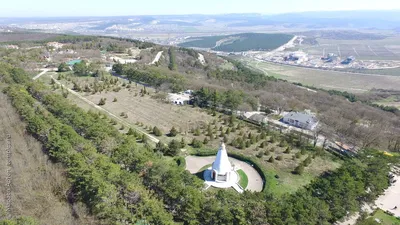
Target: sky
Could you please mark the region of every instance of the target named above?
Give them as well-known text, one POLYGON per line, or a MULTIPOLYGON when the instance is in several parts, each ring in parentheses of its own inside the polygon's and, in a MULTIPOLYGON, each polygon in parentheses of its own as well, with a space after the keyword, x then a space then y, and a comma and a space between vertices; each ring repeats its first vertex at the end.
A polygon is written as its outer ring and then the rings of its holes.
POLYGON ((136 15, 164 15, 187 14, 216 14, 239 13, 256 13, 275 14, 291 12, 320 11, 351 10, 381 10, 400 9, 400 0, 140 0, 114 0, 110 1, 102 0, 68 0, 64 1, 54 0, 7 0, 1 4, 0 11, 0 17, 50 17, 73 16, 113 16, 136 15))

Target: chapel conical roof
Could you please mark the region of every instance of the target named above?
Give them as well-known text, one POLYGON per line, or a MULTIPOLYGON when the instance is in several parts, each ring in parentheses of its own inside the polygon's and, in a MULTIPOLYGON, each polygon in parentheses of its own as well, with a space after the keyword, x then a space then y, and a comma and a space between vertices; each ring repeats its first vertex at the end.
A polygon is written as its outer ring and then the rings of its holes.
POLYGON ((216 171, 218 175, 219 174, 225 174, 232 171, 232 166, 230 162, 229 161, 227 152, 225 146, 226 145, 222 142, 219 149, 215 160, 213 164, 212 165, 212 169, 216 171))

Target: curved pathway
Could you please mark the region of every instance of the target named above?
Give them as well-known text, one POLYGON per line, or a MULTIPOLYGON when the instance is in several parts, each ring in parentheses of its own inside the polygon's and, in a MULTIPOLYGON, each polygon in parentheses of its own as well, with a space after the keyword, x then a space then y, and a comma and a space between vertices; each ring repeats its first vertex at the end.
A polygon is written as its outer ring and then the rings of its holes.
MULTIPOLYGON (((237 167, 245 172, 248 177, 248 185, 246 189, 246 190, 250 191, 254 191, 258 192, 262 191, 263 186, 263 182, 261 177, 259 173, 250 165, 242 161, 229 157, 229 160, 237 167)), ((193 174, 199 172, 200 169, 206 165, 211 164, 213 163, 216 157, 214 156, 201 157, 195 156, 188 156, 184 159, 186 159, 186 170, 193 174)))

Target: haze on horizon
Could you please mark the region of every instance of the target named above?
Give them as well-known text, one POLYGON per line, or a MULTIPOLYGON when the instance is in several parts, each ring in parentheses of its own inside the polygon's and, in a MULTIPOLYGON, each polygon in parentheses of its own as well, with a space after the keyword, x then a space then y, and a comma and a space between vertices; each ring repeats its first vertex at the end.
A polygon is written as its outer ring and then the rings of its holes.
POLYGON ((161 0, 145 1, 117 0, 110 2, 101 2, 94 0, 70 0, 64 4, 57 4, 51 0, 19 0, 15 1, 9 1, 0 8, 0 17, 67 17, 90 16, 119 16, 142 15, 168 15, 191 14, 218 14, 241 13, 254 13, 275 14, 295 12, 321 11, 360 10, 389 10, 400 9, 400 1, 396 0, 355 0, 351 1, 345 0, 326 1, 312 0, 289 0, 285 1, 267 0, 248 0, 245 2, 234 0, 206 0, 198 1, 176 0, 165 1, 161 0))

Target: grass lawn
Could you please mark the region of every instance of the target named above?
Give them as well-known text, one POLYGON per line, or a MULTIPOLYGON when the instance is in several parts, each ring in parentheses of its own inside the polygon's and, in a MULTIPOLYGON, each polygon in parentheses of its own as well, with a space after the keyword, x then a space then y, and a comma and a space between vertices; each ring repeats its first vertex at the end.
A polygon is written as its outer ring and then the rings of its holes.
POLYGON ((203 172, 204 171, 208 168, 212 166, 212 164, 210 164, 203 166, 199 171, 199 172, 203 172))
POLYGON ((372 217, 380 220, 382 225, 400 225, 400 220, 393 216, 391 216, 387 214, 382 210, 378 210, 378 211, 374 213, 372 217))
POLYGON ((248 183, 248 178, 246 174, 243 170, 242 171, 241 169, 236 172, 238 173, 240 178, 239 180, 239 184, 244 190, 247 187, 248 183))

